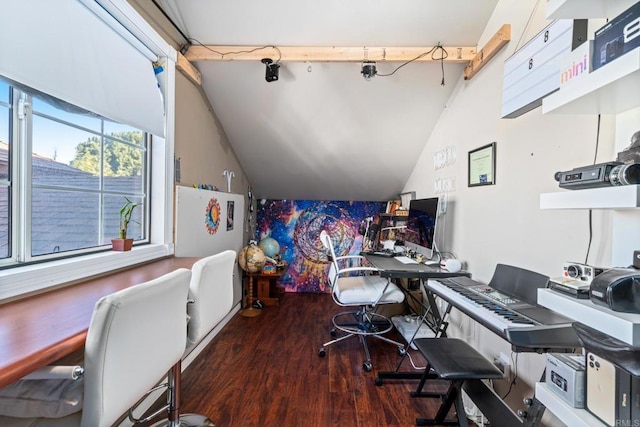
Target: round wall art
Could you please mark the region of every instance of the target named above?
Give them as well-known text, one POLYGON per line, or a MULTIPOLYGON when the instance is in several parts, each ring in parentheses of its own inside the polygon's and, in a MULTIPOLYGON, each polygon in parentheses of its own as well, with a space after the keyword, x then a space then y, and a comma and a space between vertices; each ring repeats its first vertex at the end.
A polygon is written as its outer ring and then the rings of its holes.
POLYGON ((212 198, 209 202, 206 209, 205 218, 205 224, 208 233, 212 235, 216 233, 218 229, 220 224, 221 214, 220 206, 216 198, 212 198))

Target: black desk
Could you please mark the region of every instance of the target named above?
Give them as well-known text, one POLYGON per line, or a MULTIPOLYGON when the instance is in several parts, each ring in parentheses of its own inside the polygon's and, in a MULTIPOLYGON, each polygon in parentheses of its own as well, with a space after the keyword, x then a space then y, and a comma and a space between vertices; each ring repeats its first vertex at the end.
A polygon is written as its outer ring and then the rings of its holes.
POLYGON ((424 280, 431 278, 442 278, 462 276, 470 277, 470 273, 463 271, 453 273, 443 269, 436 265, 430 266, 423 264, 404 264, 393 257, 383 256, 366 253, 361 254, 373 265, 380 270, 380 276, 388 278, 414 278, 424 280))
MULTIPOLYGON (((427 302, 427 306, 421 301, 417 301, 422 307, 424 311, 421 316, 420 323, 425 323, 432 329, 437 336, 447 336, 443 333, 447 325, 443 325, 441 316, 437 309, 435 298, 425 285, 425 281, 429 279, 455 277, 464 276, 471 277, 470 273, 463 270, 454 273, 443 269, 436 265, 432 266, 428 266, 424 264, 405 264, 392 257, 363 253, 368 262, 380 270, 380 276, 391 279, 408 278, 419 279, 426 292, 427 302)), ((406 352, 397 366, 395 371, 379 372, 376 381, 376 385, 381 385, 384 379, 422 379, 423 372, 404 372, 399 370, 405 358, 406 352)), ((399 286, 400 290, 404 290, 403 286, 399 286)), ((412 294, 406 293, 409 296, 413 298, 412 294)))

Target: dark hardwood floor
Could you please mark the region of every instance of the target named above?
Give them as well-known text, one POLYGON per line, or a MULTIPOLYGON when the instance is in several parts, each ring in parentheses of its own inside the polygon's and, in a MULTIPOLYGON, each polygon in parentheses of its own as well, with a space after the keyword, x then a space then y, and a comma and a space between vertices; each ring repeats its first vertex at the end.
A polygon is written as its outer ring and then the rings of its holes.
MULTIPOLYGON (((381 386, 375 386, 375 380, 378 370, 394 370, 400 358, 393 345, 374 339, 369 340, 373 365, 372 372, 365 372, 362 366, 364 355, 360 341, 353 338, 329 347, 323 359, 316 354, 322 344, 330 339, 330 320, 332 315, 346 309, 335 305, 329 294, 285 294, 278 306, 264 308, 261 316, 246 318, 236 314, 208 346, 182 374, 182 413, 194 412, 209 416, 218 427, 235 426, 247 427, 290 426, 413 426, 417 417, 432 417, 440 403, 438 399, 412 398, 408 395, 417 385, 416 381, 387 381, 381 386)), ((417 351, 410 350, 416 364, 424 366, 424 361, 417 351)), ((446 384, 436 382, 430 389, 445 390, 446 384)), ((412 369, 409 360, 404 360, 402 370, 412 369)))

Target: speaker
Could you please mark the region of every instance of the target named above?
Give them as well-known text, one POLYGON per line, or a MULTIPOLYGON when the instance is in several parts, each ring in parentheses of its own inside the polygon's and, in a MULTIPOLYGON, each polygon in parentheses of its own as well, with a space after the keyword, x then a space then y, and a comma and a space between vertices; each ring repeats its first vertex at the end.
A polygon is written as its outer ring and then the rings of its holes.
POLYGON ((446 260, 442 260, 440 264, 442 268, 450 272, 454 273, 460 271, 462 268, 462 263, 460 260, 456 259, 444 259, 446 260))

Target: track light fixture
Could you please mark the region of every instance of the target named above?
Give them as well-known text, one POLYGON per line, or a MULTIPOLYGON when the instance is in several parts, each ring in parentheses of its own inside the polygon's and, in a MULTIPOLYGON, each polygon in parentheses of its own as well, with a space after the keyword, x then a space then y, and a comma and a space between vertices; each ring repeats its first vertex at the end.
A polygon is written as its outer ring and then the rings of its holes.
POLYGON ((265 77, 266 81, 269 82, 277 81, 279 78, 279 71, 280 65, 277 63, 273 63, 272 59, 268 58, 265 58, 260 61, 265 64, 266 68, 265 77))
POLYGON ((376 63, 372 61, 365 61, 362 63, 362 67, 361 72, 365 80, 369 81, 373 77, 377 74, 376 67, 376 63))

